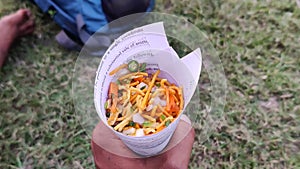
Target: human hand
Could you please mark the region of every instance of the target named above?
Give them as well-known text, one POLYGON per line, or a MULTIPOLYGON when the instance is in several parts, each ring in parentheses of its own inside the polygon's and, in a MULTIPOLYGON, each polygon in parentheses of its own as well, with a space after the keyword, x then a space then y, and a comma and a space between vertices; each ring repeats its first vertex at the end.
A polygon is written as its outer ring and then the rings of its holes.
POLYGON ((139 169, 143 168, 150 169, 183 169, 188 167, 191 152, 194 140, 195 132, 186 116, 183 116, 176 129, 168 145, 163 152, 156 156, 146 158, 142 158, 127 148, 125 144, 106 126, 101 122, 97 125, 93 132, 92 140, 91 144, 95 163, 97 169, 139 169))

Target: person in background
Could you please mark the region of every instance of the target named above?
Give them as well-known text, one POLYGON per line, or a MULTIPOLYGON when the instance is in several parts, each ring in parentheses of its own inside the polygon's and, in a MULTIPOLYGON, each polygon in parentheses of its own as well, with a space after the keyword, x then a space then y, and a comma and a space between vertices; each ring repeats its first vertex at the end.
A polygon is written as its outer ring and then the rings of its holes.
POLYGON ((150 1, 150 0, 107 0, 102 0, 102 7, 108 21, 110 22, 119 18, 136 13, 141 13, 146 11, 149 5, 150 1))
POLYGON ((0 45, 0 69, 1 69, 4 63, 7 56, 9 50, 14 41, 20 37, 33 33, 34 29, 34 20, 32 16, 30 11, 27 9, 21 9, 16 12, 12 14, 4 16, 4 17, 0 19, 0 38, 1 36, 0 45))

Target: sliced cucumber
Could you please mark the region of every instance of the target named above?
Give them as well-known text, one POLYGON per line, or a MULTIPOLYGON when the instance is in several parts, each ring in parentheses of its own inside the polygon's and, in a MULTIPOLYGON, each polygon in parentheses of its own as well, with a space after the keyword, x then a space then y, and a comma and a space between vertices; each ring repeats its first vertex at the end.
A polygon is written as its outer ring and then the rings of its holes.
POLYGON ((139 63, 137 61, 133 60, 132 60, 128 63, 127 67, 130 72, 137 72, 139 68, 139 63))

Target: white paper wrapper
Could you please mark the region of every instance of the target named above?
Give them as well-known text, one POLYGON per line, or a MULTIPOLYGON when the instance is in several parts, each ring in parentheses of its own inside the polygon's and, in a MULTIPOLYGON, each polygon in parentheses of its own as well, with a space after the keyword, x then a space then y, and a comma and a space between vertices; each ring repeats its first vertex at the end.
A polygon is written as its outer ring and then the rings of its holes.
POLYGON ((147 73, 153 73, 158 69, 162 70, 159 77, 163 77, 176 84, 183 87, 184 103, 185 101, 184 108, 188 104, 196 88, 199 78, 202 62, 200 49, 197 49, 181 59, 178 56, 174 50, 169 46, 162 22, 160 22, 140 27, 128 32, 120 37, 112 44, 103 57, 97 71, 94 90, 94 101, 97 112, 102 121, 117 134, 122 141, 132 150, 137 153, 144 156, 151 156, 156 155, 166 147, 176 128, 180 119, 180 116, 166 128, 155 134, 139 137, 128 136, 118 132, 108 125, 105 113, 104 104, 107 99, 107 95, 110 82, 115 78, 109 75, 108 73, 120 65, 134 59, 141 63, 143 62, 147 63, 147 73))

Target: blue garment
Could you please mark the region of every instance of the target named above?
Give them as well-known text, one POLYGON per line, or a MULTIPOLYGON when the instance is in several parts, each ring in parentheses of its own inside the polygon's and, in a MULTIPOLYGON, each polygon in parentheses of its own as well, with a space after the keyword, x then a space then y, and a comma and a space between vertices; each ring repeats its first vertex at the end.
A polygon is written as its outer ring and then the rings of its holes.
MULTIPOLYGON (((83 45, 90 35, 94 33, 100 28, 108 23, 108 21, 103 9, 102 0, 33 0, 41 9, 45 13, 47 12, 52 15, 53 19, 63 30, 67 36, 71 36, 71 40, 72 39, 76 41, 81 41, 83 45)), ((150 0, 147 10, 144 12, 150 12, 154 6, 155 0, 150 0)), ((109 1, 113 3, 113 0, 109 1)))

